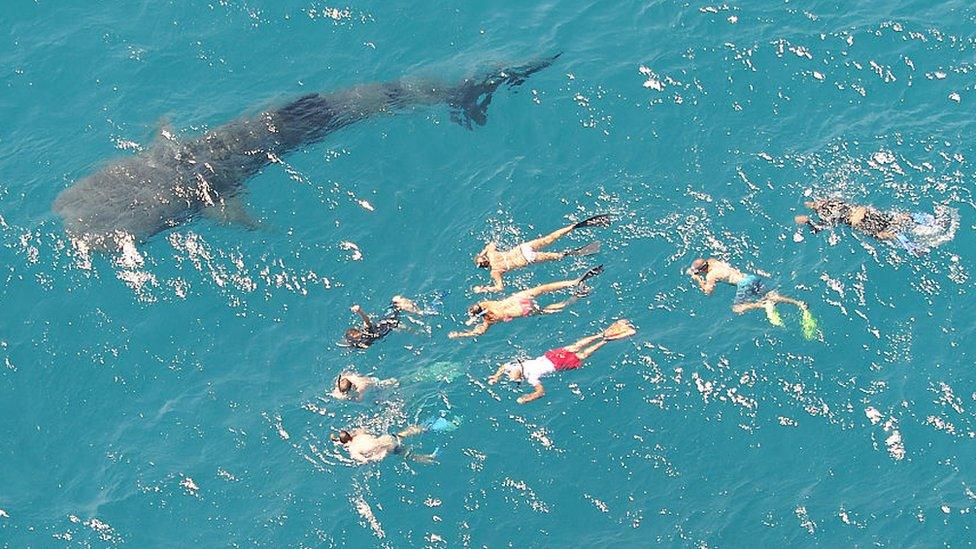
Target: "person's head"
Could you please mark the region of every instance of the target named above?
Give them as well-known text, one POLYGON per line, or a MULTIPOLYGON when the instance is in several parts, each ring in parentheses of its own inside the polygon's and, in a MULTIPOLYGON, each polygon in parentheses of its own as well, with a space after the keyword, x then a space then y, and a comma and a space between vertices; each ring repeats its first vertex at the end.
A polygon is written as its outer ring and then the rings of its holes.
POLYGON ((337 380, 337 388, 340 393, 345 394, 351 390, 353 386, 352 382, 346 377, 339 377, 337 380))
POLYGON ((353 437, 349 432, 345 430, 341 430, 336 440, 342 444, 347 444, 351 441, 353 437))
POLYGON ((345 338, 347 342, 352 345, 356 345, 360 343, 363 338, 363 332, 358 328, 349 328, 345 333, 345 338))
POLYGON ((472 305, 468 308, 467 312, 470 317, 479 317, 484 314, 485 310, 481 302, 472 305))
POLYGON ((490 262, 487 251, 487 247, 477 254, 474 258, 474 262, 477 267, 486 269, 490 267, 490 262))
POLYGON ((703 258, 698 258, 693 261, 691 265, 690 271, 694 274, 703 275, 707 274, 709 267, 709 261, 703 258))
POLYGON ((509 380, 520 384, 524 379, 524 367, 521 359, 514 362, 508 363, 506 366, 506 374, 509 380))

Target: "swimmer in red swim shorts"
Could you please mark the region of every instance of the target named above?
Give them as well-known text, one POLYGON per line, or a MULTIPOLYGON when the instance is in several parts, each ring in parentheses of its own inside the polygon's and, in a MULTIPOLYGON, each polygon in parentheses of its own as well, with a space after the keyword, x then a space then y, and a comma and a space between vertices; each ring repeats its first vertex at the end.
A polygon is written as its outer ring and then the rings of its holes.
POLYGON ((495 384, 504 374, 512 381, 520 383, 524 380, 533 386, 534 392, 520 396, 517 401, 520 405, 543 397, 545 391, 540 378, 558 371, 572 370, 580 367, 584 360, 609 341, 627 338, 637 333, 635 329, 628 320, 618 320, 601 333, 584 338, 569 346, 548 351, 543 356, 530 360, 519 360, 501 365, 495 373, 487 379, 489 384, 495 384))

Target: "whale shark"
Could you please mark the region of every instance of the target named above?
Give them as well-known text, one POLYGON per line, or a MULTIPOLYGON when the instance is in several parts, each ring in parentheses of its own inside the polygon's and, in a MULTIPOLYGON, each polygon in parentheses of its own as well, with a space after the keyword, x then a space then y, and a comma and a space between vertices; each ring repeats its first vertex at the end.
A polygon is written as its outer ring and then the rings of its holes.
POLYGON ((211 215, 219 219, 251 224, 239 201, 245 182, 267 165, 296 150, 320 141, 333 132, 376 115, 389 114, 419 106, 448 105, 452 120, 469 129, 485 124, 493 93, 502 86, 513 87, 521 85, 529 76, 547 67, 555 61, 559 54, 518 66, 505 68, 450 84, 430 80, 406 79, 390 82, 365 84, 334 92, 308 94, 278 107, 233 120, 193 138, 181 140, 165 129, 144 151, 111 162, 63 190, 54 200, 53 209, 62 219, 66 231, 74 244, 87 249, 117 250, 127 243, 143 241, 156 234, 191 221, 201 215, 211 215))

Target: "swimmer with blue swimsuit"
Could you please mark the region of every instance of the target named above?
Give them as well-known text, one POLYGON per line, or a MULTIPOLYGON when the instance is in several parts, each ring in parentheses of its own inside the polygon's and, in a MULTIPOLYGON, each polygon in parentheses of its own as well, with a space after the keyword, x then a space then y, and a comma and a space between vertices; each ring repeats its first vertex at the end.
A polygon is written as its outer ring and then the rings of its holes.
POLYGON ((740 314, 750 310, 764 309, 771 324, 782 326, 783 322, 775 306, 780 303, 788 303, 797 306, 803 313, 804 335, 811 339, 816 333, 815 322, 809 312, 807 305, 802 301, 784 296, 769 286, 767 279, 755 274, 746 274, 727 263, 714 258, 706 259, 700 258, 695 260, 686 272, 699 286, 705 294, 711 294, 718 282, 723 282, 736 286, 736 292, 732 308, 733 312, 740 314))

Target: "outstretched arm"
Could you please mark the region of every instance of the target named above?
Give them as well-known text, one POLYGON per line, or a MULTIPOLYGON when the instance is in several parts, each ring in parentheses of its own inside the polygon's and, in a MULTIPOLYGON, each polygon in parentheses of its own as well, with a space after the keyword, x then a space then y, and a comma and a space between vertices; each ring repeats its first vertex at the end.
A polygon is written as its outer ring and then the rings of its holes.
POLYGON ((483 321, 482 323, 471 330, 466 332, 460 332, 454 331, 449 333, 448 337, 453 339, 463 337, 472 337, 484 334, 487 330, 490 325, 488 321, 483 321))
POLYGON ((477 286, 472 289, 476 293, 481 293, 498 292, 504 289, 504 284, 502 276, 503 272, 496 270, 492 270, 491 273, 493 284, 489 286, 477 286))
POLYGON ((372 329, 373 325, 370 319, 366 313, 362 309, 359 305, 355 305, 351 307, 351 311, 359 315, 364 322, 367 328, 372 329))
POLYGON ((498 368, 495 373, 488 377, 488 385, 492 385, 498 382, 506 369, 506 365, 502 363, 498 368))
POLYGON ((520 404, 524 404, 533 401, 542 397, 545 393, 544 387, 540 382, 534 386, 534 392, 520 396, 516 401, 520 404))
POLYGON ((816 223, 811 220, 809 216, 805 215, 797 215, 794 219, 797 224, 801 225, 805 225, 809 227, 814 233, 818 233, 823 230, 824 230, 830 226, 824 223, 816 223))

